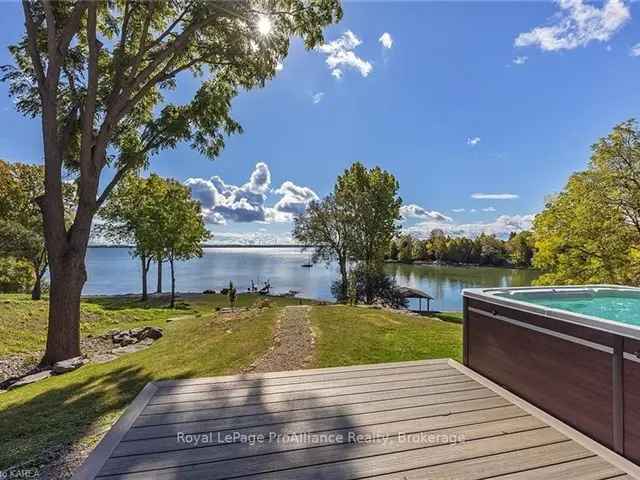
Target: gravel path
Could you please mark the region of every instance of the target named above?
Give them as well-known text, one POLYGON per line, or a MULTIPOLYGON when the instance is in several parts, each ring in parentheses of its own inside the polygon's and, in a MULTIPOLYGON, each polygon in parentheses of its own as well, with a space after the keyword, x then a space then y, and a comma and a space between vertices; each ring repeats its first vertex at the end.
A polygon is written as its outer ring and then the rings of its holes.
POLYGON ((246 372, 258 373, 302 369, 307 365, 311 359, 315 344, 314 337, 309 317, 310 306, 286 306, 279 318, 274 335, 272 347, 249 367, 246 372))

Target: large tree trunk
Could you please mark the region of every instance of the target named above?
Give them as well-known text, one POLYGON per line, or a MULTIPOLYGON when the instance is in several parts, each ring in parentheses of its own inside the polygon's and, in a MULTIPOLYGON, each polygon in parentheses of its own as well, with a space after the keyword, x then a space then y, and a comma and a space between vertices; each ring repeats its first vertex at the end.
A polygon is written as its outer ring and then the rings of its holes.
POLYGON ((46 252, 45 248, 41 253, 33 262, 34 271, 36 276, 34 285, 31 292, 32 300, 40 300, 42 293, 42 279, 48 267, 46 252))
POLYGON ((31 295, 32 300, 39 300, 41 299, 42 289, 42 277, 37 274, 39 273, 36 273, 36 279, 32 290, 31 295))
POLYGON ((170 308, 174 308, 175 304, 175 280, 174 263, 173 258, 170 257, 169 259, 171 275, 171 291, 170 308))
POLYGON ((50 264, 51 286, 49 297, 49 318, 46 351, 41 363, 45 365, 50 365, 56 362, 80 355, 80 306, 81 292, 87 277, 84 262, 86 250, 69 250, 64 255, 54 256, 49 253, 50 264))
POLYGON ((157 288, 156 293, 160 294, 160 292, 161 294, 163 289, 162 282, 162 260, 158 259, 157 262, 157 288))
POLYGON ((347 267, 346 263, 346 259, 339 259, 339 267, 341 278, 341 293, 343 302, 348 302, 348 297, 349 293, 348 288, 348 280, 349 282, 347 267))
MULTIPOLYGON (((93 218, 99 206, 96 198, 101 170, 105 164, 110 130, 105 127, 97 137, 94 127, 98 81, 97 68, 99 43, 96 38, 97 8, 96 2, 88 2, 87 6, 76 9, 72 20, 78 23, 86 7, 86 25, 89 60, 88 65, 86 95, 82 102, 80 120, 81 124, 80 147, 77 159, 79 170, 78 193, 78 205, 72 226, 67 229, 62 191, 63 158, 73 131, 67 127, 75 124, 76 114, 80 105, 75 106, 62 120, 59 108, 59 84, 64 56, 73 36, 58 35, 51 4, 44 2, 47 27, 47 63, 45 71, 37 46, 38 39, 30 2, 23 2, 28 38, 29 51, 36 75, 41 105, 45 173, 44 194, 36 199, 43 215, 45 240, 51 280, 47 342, 42 364, 50 364, 80 355, 80 308, 81 292, 87 276, 84 262, 93 218)), ((118 120, 103 125, 115 126, 118 120)), ((71 24, 71 33, 75 27, 71 24)))
POLYGON ((142 294, 141 301, 148 301, 148 290, 147 281, 148 267, 148 263, 145 256, 141 254, 140 258, 141 262, 142 276, 142 294))

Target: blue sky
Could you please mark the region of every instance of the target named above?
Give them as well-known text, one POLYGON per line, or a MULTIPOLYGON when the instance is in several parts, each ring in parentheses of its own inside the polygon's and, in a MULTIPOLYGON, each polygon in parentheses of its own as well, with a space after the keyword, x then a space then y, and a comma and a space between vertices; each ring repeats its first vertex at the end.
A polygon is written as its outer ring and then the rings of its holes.
MULTIPOLYGON (((338 174, 355 161, 387 169, 398 177, 406 214, 405 229, 424 236, 434 227, 471 234, 486 231, 500 234, 527 226, 531 216, 543 208, 545 196, 560 190, 572 172, 586 168, 591 145, 617 123, 638 115, 640 107, 640 47, 640 4, 613 0, 589 5, 578 0, 555 2, 413 2, 345 3, 343 21, 325 30, 326 45, 317 51, 307 51, 295 40, 279 74, 262 89, 242 93, 233 103, 233 116, 244 126, 245 133, 228 139, 226 149, 216 161, 208 161, 185 146, 162 153, 153 160, 151 170, 189 183, 204 206, 217 242, 288 241, 291 213, 302 209, 307 201, 328 194, 338 174), (478 193, 499 196, 495 198, 476 198, 478 193)), ((0 85, 0 159, 40 162, 41 145, 39 121, 22 118, 14 109, 5 85, 0 85)), ((23 28, 19 3, 1 3, 0 43, 5 46, 16 40, 23 28)), ((196 81, 184 76, 174 97, 178 101, 187 99, 196 81)), ((5 47, 0 53, 0 64, 11 62, 5 47)))

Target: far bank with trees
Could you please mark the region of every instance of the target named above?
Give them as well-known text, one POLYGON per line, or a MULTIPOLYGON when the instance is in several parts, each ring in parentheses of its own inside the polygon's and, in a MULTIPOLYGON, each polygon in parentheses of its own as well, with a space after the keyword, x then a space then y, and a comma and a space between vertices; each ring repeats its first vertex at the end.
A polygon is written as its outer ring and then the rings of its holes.
POLYGON ((403 263, 434 263, 438 264, 530 268, 535 252, 535 246, 532 232, 528 231, 512 232, 506 241, 496 236, 483 233, 473 238, 461 236, 451 236, 439 229, 433 229, 427 239, 421 239, 409 234, 401 234, 392 241, 386 254, 387 260, 403 263))

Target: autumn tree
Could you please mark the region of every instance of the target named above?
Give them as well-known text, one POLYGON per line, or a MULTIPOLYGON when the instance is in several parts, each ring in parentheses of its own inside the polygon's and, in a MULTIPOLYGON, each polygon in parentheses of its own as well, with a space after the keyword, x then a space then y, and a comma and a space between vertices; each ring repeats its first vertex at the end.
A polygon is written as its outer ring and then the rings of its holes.
POLYGON ((399 239, 398 258, 400 262, 408 263, 413 260, 413 244, 415 240, 411 235, 402 235, 399 239))
POLYGON ((534 221, 534 239, 536 251, 533 260, 533 266, 544 273, 535 282, 539 284, 627 283, 638 283, 637 273, 640 266, 640 257, 638 253, 638 236, 635 230, 626 220, 623 211, 605 206, 605 199, 607 193, 603 191, 605 184, 591 170, 572 175, 563 191, 548 201, 543 212, 537 215, 534 221))
POLYGON ((322 42, 322 27, 338 20, 342 14, 338 0, 286 0, 221 2, 202 0, 185 0, 137 2, 127 0, 54 2, 45 0, 23 0, 26 34, 10 48, 15 64, 4 68, 4 78, 20 112, 41 119, 45 173, 44 192, 37 200, 43 216, 51 283, 47 345, 42 364, 50 363, 80 355, 79 326, 80 296, 86 277, 85 258, 93 218, 113 189, 128 172, 147 165, 151 155, 185 141, 205 156, 214 158, 223 147, 225 135, 242 131, 240 125, 230 117, 230 103, 240 90, 263 86, 273 75, 287 53, 291 35, 301 36, 307 49, 322 42), (79 200, 72 226, 65 225, 62 189, 64 172, 73 174, 78 185, 79 200), (191 72, 197 79, 198 85, 191 99, 183 104, 171 103, 164 94, 176 88, 182 72, 191 72), (105 182, 101 182, 106 166, 116 173, 105 182))
MULTIPOLYGON (((31 287, 32 300, 40 300, 42 291, 42 280, 47 270, 48 264, 48 258, 45 244, 43 219, 35 200, 43 191, 44 170, 42 166, 19 163, 10 163, 0 160, 0 256, 17 258, 26 260, 31 266, 33 271, 33 283, 31 287)), ((63 182, 62 189, 65 222, 68 226, 71 222, 75 203, 75 185, 63 182)))
POLYGON ((524 231, 511 233, 507 242, 506 247, 511 263, 517 266, 524 267, 530 266, 534 253, 534 242, 532 233, 527 230, 524 231))
POLYGON ((447 251, 448 249, 448 238, 444 232, 440 229, 433 229, 430 234, 428 241, 428 248, 432 253, 436 261, 442 261, 446 260, 447 251))
POLYGON ((545 273, 537 280, 542 284, 619 283, 640 284, 640 132, 635 121, 629 120, 614 127, 610 134, 602 138, 592 146, 592 156, 587 170, 572 175, 563 190, 548 201, 543 212, 536 216, 534 223, 534 236, 536 252, 532 263, 545 273))

